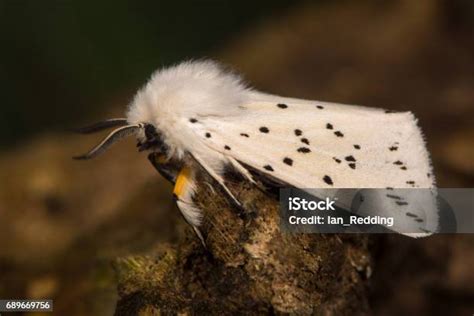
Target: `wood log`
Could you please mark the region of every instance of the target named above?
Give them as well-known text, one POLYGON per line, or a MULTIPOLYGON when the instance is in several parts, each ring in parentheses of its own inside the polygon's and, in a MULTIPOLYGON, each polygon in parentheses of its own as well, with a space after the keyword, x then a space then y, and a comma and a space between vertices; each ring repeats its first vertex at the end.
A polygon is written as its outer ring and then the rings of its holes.
POLYGON ((115 265, 118 275, 119 298, 115 315, 199 314, 208 315, 244 314, 353 315, 368 313, 367 281, 372 271, 368 237, 363 235, 309 234, 291 234, 280 231, 279 201, 250 183, 235 178, 227 183, 231 190, 244 205, 241 209, 235 207, 214 180, 204 172, 199 172, 199 185, 195 200, 205 214, 201 229, 206 241, 205 248, 190 228, 185 238, 176 244, 162 244, 149 254, 118 259, 115 265))

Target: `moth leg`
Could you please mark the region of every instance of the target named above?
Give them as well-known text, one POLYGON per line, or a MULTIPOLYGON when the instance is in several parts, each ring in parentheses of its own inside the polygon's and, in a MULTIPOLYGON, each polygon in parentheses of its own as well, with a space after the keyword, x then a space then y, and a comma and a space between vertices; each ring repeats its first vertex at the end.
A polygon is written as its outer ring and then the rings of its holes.
POLYGON ((218 174, 215 170, 210 167, 205 163, 197 156, 193 155, 194 159, 208 172, 210 176, 216 180, 231 198, 236 205, 240 208, 242 208, 242 206, 240 202, 233 194, 230 190, 225 183, 224 178, 218 174))
POLYGON ((250 172, 238 162, 238 161, 231 157, 227 157, 233 167, 245 178, 253 184, 257 185, 257 184, 250 172))
POLYGON ((204 246, 206 246, 203 236, 198 228, 201 222, 202 217, 202 213, 195 205, 193 199, 196 189, 195 177, 195 173, 193 169, 185 165, 180 171, 176 178, 173 194, 176 200, 177 205, 180 211, 185 219, 192 227, 196 234, 199 238, 204 246))
POLYGON ((151 163, 160 174, 167 180, 173 184, 175 183, 181 166, 168 160, 165 154, 159 153, 149 153, 148 158, 151 163))

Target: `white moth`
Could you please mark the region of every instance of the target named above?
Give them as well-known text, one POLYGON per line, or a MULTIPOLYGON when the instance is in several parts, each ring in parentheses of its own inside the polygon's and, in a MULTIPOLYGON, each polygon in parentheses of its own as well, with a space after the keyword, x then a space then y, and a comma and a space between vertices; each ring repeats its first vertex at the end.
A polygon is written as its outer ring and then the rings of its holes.
POLYGON ((381 109, 281 97, 260 92, 247 87, 238 76, 225 70, 213 61, 192 61, 156 71, 148 82, 136 95, 129 107, 126 119, 113 119, 79 130, 85 133, 93 132, 108 127, 119 127, 102 142, 87 154, 76 158, 85 159, 95 157, 117 140, 128 135, 136 135, 141 148, 161 153, 168 159, 183 161, 184 167, 179 176, 171 175, 172 180, 176 181, 177 203, 186 220, 190 223, 201 238, 198 230, 202 214, 192 201, 196 186, 193 170, 186 170, 186 159, 192 159, 201 165, 225 190, 232 199, 239 203, 225 184, 224 173, 225 167, 231 166, 248 180, 254 182, 252 174, 256 172, 291 187, 315 189, 340 188, 382 188, 388 190, 382 200, 383 209, 377 211, 396 217, 403 225, 411 227, 417 236, 436 231, 438 224, 438 216, 434 194, 425 198, 431 212, 421 211, 409 203, 410 197, 398 195, 392 191, 402 188, 434 188, 434 178, 428 153, 415 117, 409 112, 395 113, 381 109))

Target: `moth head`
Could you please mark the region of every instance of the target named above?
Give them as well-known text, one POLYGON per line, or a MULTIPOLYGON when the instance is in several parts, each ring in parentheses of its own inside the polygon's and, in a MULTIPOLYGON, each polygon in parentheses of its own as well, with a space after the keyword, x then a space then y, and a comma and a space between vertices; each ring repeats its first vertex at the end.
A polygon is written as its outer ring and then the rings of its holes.
POLYGON ((126 118, 118 118, 116 119, 111 119, 99 122, 83 128, 76 129, 75 132, 83 134, 88 134, 98 132, 108 128, 116 127, 117 128, 110 133, 97 145, 87 153, 82 155, 73 157, 74 159, 81 160, 85 160, 94 158, 102 154, 111 146, 121 140, 129 136, 136 136, 138 140, 137 148, 141 151, 146 150, 165 151, 166 148, 161 139, 161 137, 155 126, 149 123, 145 123, 129 124, 126 118))
POLYGON ((139 123, 138 125, 142 126, 142 128, 139 132, 137 136, 137 141, 138 139, 137 145, 139 152, 146 150, 151 150, 155 152, 166 153, 168 147, 164 144, 162 135, 154 125, 150 123, 139 123))

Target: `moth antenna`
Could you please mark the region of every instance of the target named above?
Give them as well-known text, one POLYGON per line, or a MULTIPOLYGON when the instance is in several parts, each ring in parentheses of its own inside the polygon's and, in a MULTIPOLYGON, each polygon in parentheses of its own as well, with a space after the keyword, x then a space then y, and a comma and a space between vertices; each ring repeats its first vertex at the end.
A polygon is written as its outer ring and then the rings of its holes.
POLYGON ((72 131, 77 133, 86 134, 97 132, 108 128, 114 127, 118 127, 127 125, 128 123, 126 118, 114 118, 112 119, 104 120, 85 127, 74 129, 72 131))
POLYGON ((87 153, 83 155, 73 157, 73 159, 80 160, 86 160, 94 158, 106 151, 109 147, 118 141, 128 136, 135 134, 139 129, 143 128, 142 123, 137 125, 128 125, 117 129, 111 132, 108 136, 103 139, 103 141, 87 153))

